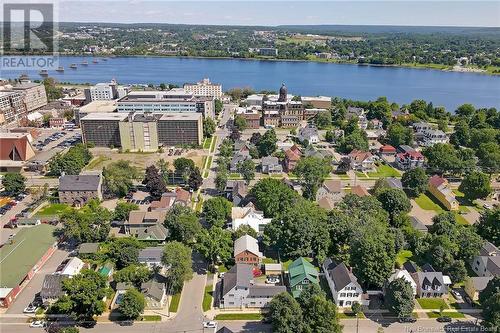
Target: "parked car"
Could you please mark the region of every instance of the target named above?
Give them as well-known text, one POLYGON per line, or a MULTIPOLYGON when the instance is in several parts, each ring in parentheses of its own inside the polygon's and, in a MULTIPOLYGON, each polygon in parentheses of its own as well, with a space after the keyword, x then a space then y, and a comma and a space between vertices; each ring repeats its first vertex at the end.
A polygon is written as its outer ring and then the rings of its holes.
POLYGON ((203 323, 203 328, 210 328, 217 329, 217 325, 218 326, 217 322, 213 321, 206 321, 204 322, 203 323))
POLYGON ((439 322, 443 323, 447 322, 451 322, 452 321, 451 317, 445 316, 440 316, 442 317, 438 317, 437 320, 439 322))
POLYGON ((45 321, 37 320, 38 321, 34 321, 30 323, 30 327, 33 328, 42 328, 46 327, 46 323, 45 321))
POLYGON ((37 308, 37 306, 35 304, 31 303, 23 310, 23 313, 35 313, 37 308))
POLYGON ((276 284, 280 282, 280 281, 279 277, 272 276, 268 276, 266 279, 265 283, 268 284, 276 284))
POLYGON ((411 317, 402 317, 398 318, 398 320, 400 323, 413 323, 417 321, 415 318, 411 317))
POLYGON ((460 293, 458 291, 454 290, 451 291, 453 295, 457 300, 462 301, 462 297, 460 293))

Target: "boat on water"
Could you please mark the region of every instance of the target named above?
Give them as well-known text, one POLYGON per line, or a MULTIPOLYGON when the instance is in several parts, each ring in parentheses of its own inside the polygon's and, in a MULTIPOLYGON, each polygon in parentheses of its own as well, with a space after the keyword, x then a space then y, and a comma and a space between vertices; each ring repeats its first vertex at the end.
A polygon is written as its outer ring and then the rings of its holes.
POLYGON ((77 65, 74 63, 69 66, 71 69, 77 69, 77 65))
POLYGON ((56 70, 58 72, 64 72, 64 67, 63 66, 59 66, 56 70))
POLYGON ((48 76, 49 74, 47 70, 40 70, 39 73, 40 76, 48 76))
POLYGON ((102 58, 102 61, 108 61, 108 59, 106 58, 102 58))
POLYGON ((95 58, 92 62, 95 64, 99 63, 98 62, 97 58, 96 60, 95 58))
POLYGON ((88 66, 88 61, 84 60, 85 61, 82 61, 81 65, 88 66))

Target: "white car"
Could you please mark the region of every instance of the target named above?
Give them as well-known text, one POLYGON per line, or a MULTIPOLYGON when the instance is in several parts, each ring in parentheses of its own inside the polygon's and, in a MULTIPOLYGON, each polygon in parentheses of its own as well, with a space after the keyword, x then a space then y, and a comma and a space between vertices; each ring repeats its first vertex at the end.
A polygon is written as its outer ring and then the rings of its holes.
POLYGON ((30 323, 30 327, 33 328, 44 328, 46 326, 46 322, 45 321, 37 320, 39 321, 34 321, 30 323))
POLYGON ((267 284, 276 284, 280 282, 280 279, 278 277, 271 276, 267 277, 267 278, 265 282, 267 284))
POLYGON ((35 312, 37 308, 37 307, 32 304, 29 304, 23 311, 23 313, 35 313, 35 312))
POLYGON ((203 328, 213 328, 214 330, 217 329, 218 324, 216 323, 218 322, 212 321, 207 321, 203 322, 203 328))

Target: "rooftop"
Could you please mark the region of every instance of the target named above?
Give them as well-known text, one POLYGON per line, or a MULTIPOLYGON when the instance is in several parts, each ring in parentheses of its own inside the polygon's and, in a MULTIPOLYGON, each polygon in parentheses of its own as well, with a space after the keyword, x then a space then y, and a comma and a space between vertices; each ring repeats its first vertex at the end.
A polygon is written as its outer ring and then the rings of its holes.
POLYGON ((125 113, 114 113, 109 112, 111 113, 89 113, 83 117, 82 116, 81 121, 98 120, 108 120, 123 121, 127 119, 129 114, 125 113))
POLYGON ((59 191, 97 191, 99 187, 101 179, 100 175, 67 175, 59 177, 59 191))
POLYGON ((48 224, 41 224, 36 226, 28 228, 21 228, 10 243, 6 243, 0 250, 0 280, 3 287, 14 288, 19 284, 33 267, 47 251, 56 242, 56 238, 53 234, 56 228, 48 224))
POLYGON ((108 113, 116 111, 117 107, 116 101, 97 100, 89 103, 79 108, 79 112, 82 113, 108 113))

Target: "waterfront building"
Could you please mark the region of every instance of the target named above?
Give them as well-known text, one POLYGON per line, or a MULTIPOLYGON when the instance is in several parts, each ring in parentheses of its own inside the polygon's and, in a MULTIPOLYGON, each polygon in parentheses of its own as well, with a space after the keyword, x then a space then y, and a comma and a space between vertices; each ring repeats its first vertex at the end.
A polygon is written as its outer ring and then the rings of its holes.
POLYGON ((210 82, 209 78, 205 78, 201 81, 196 83, 188 83, 184 84, 184 89, 188 92, 192 93, 194 96, 211 97, 219 99, 221 98, 223 93, 222 90, 222 85, 220 84, 210 82))
POLYGON ((125 97, 128 93, 130 89, 127 87, 119 86, 115 80, 110 81, 112 82, 106 83, 99 83, 85 90, 85 96, 87 103, 95 101, 106 101, 118 99, 125 97))
POLYGON ((304 107, 301 101, 292 100, 294 96, 288 95, 287 87, 282 83, 277 100, 275 100, 274 96, 269 96, 263 100, 262 108, 263 112, 263 122, 265 127, 283 127, 288 128, 297 127, 304 118, 304 107))

